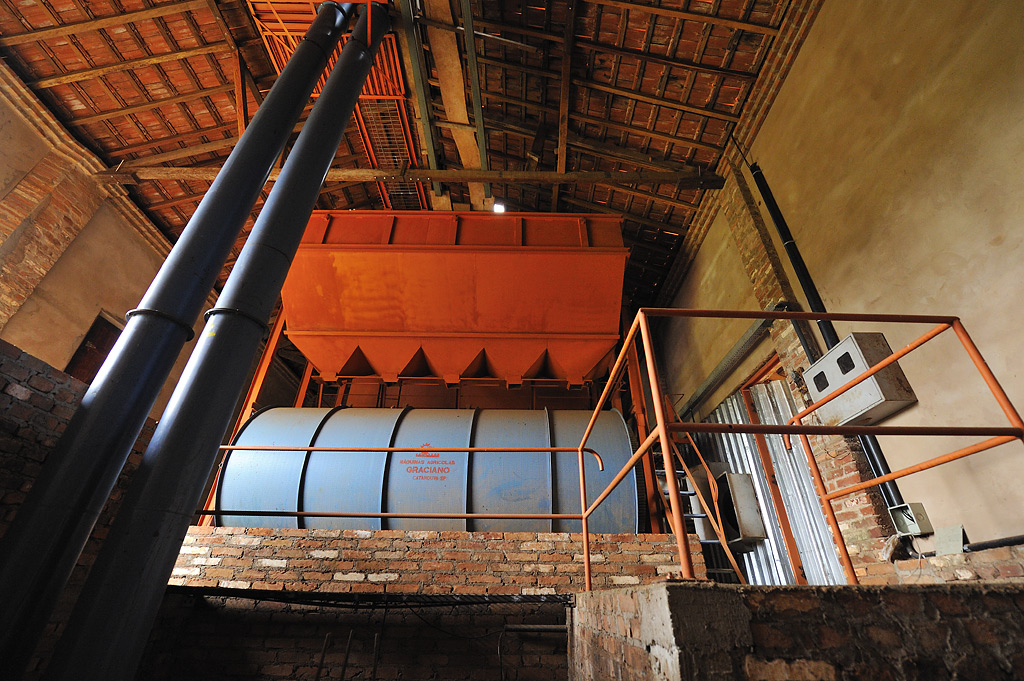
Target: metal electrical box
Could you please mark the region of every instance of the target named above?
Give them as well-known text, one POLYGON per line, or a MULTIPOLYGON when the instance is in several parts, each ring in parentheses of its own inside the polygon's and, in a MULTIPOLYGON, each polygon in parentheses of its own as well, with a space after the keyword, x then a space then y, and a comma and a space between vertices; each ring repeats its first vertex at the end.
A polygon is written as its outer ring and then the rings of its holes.
MULTIPOLYGON (((819 408, 815 413, 824 425, 871 425, 879 422, 916 402, 917 398, 898 364, 893 363, 840 396, 819 408)), ((893 353, 882 333, 852 333, 835 346, 820 359, 804 371, 804 379, 812 400, 816 402, 852 380, 893 353)))

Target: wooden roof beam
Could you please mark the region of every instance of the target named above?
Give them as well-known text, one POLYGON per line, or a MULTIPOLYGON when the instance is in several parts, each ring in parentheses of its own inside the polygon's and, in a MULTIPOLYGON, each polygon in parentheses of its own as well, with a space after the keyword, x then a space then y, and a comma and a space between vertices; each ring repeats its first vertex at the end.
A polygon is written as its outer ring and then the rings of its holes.
MULTIPOLYGON (((455 34, 427 26, 427 35, 438 76, 442 102, 448 119, 457 123, 470 123, 465 94, 465 75, 462 65, 462 59, 455 34)), ((452 133, 462 165, 472 168, 479 168, 485 159, 481 158, 479 142, 476 138, 476 134, 465 130, 453 129, 452 133)), ((422 5, 427 18, 454 26, 449 0, 425 0, 422 5)), ((474 209, 481 210, 487 208, 483 184, 471 183, 468 188, 474 209)))
POLYGON ((666 159, 657 159, 636 150, 619 146, 610 142, 604 142, 583 137, 575 133, 570 132, 568 139, 569 146, 589 152, 599 157, 603 156, 642 167, 663 170, 675 170, 687 167, 686 164, 666 159))
POLYGON ((54 38, 100 30, 105 28, 118 27, 144 20, 208 8, 208 0, 188 0, 184 2, 170 3, 133 12, 121 13, 85 21, 61 25, 18 34, 0 37, 0 46, 7 47, 33 42, 43 41, 54 38))
POLYGON ((127 167, 139 163, 144 163, 148 165, 154 165, 222 150, 228 148, 233 148, 238 141, 238 137, 230 137, 196 145, 190 145, 183 148, 140 158, 127 162, 127 167))
MULTIPOLYGON (((658 106, 732 122, 738 122, 740 116, 707 108, 689 105, 685 103, 654 96, 631 90, 614 87, 606 84, 581 78, 572 78, 572 84, 578 86, 609 93, 658 106)), ((480 63, 545 78, 555 79, 562 77, 559 73, 516 63, 507 62, 492 58, 478 57, 480 63)))
POLYGON ((721 26, 771 36, 778 35, 779 29, 734 19, 664 7, 658 7, 632 2, 625 2, 621 0, 585 0, 591 4, 613 7, 625 10, 663 16, 721 26))
MULTIPOLYGON (((567 184, 616 183, 669 184, 689 189, 705 188, 714 189, 725 185, 721 176, 696 168, 662 172, 570 171, 563 173, 552 171, 489 170, 471 169, 449 170, 409 169, 404 171, 394 170, 332 168, 327 172, 326 181, 343 182, 457 182, 461 183, 484 182, 511 184, 567 184)), ((124 165, 96 174, 101 181, 129 184, 151 180, 212 179, 219 169, 214 167, 208 168, 139 167, 124 165)), ((269 180, 276 179, 278 171, 273 171, 269 180)))
POLYGON ((149 101, 143 104, 131 106, 80 118, 72 119, 69 123, 76 126, 82 126, 119 117, 133 115, 165 106, 194 100, 222 93, 230 92, 234 89, 232 85, 222 85, 222 86, 200 90, 168 98, 149 101))
POLYGON ((162 138, 151 139, 141 143, 126 146, 106 152, 113 156, 122 156, 149 150, 159 146, 192 141, 197 137, 207 135, 212 135, 234 130, 236 125, 232 122, 209 128, 190 130, 174 136, 162 138))
MULTIPOLYGON (((543 54, 544 50, 536 46, 504 38, 500 36, 480 31, 473 30, 474 36, 481 39, 535 53, 543 54)), ((458 33, 465 35, 465 28, 460 25, 451 25, 429 19, 421 15, 415 15, 415 22, 431 27, 458 33)))
MULTIPOLYGON (((462 21, 465 26, 464 36, 472 97, 473 111, 479 155, 479 168, 486 171, 489 167, 486 147, 487 137, 484 127, 480 80, 480 72, 477 60, 476 42, 472 11, 471 0, 461 0, 462 21)), ((491 199, 491 188, 489 184, 484 184, 484 195, 486 199, 491 199)))
POLYGON ((627 213, 606 204, 602 204, 591 202, 577 198, 573 196, 568 196, 563 199, 566 203, 586 208, 591 211, 617 215, 621 215, 624 220, 632 222, 649 227, 659 232, 668 231, 675 233, 682 231, 682 228, 676 228, 663 222, 655 221, 645 217, 636 215, 631 213, 627 213))
POLYGON ((657 202, 687 211, 693 212, 697 205, 674 198, 669 196, 665 196, 610 182, 597 182, 594 184, 607 187, 613 191, 628 194, 641 199, 657 202))
POLYGON ((628 57, 668 67, 686 69, 706 73, 713 75, 730 77, 748 81, 756 80, 756 74, 738 70, 709 66, 696 62, 674 58, 602 43, 580 40, 575 44, 579 49, 591 52, 605 52, 621 56, 628 57))
MULTIPOLYGON (((568 0, 567 13, 562 53, 557 143, 556 152, 556 171, 565 174, 567 161, 567 138, 569 122, 570 94, 572 85, 571 80, 571 60, 575 35, 576 0, 568 0)), ((557 212, 560 187, 557 183, 553 186, 551 208, 552 212, 557 212)))
POLYGON ((194 48, 144 57, 78 71, 59 74, 35 80, 28 83, 30 87, 38 89, 45 89, 60 85, 98 78, 110 74, 173 61, 180 61, 188 58, 231 51, 230 45, 226 41, 194 48))
MULTIPOLYGON (((569 113, 569 119, 600 126, 628 133, 660 140, 671 144, 696 148, 717 152, 723 151, 723 147, 705 142, 658 132, 607 120, 575 113, 569 113)), ((520 105, 532 111, 543 111, 554 115, 558 115, 558 109, 542 105, 540 103, 507 96, 485 90, 481 95, 486 99, 491 99, 520 105)))

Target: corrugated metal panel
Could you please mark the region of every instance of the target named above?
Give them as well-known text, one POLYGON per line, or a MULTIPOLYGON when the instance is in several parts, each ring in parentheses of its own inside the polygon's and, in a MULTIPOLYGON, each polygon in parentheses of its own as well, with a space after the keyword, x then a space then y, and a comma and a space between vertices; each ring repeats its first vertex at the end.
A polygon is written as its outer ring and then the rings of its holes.
MULTIPOLYGON (((766 439, 770 455, 776 471, 776 481, 781 491, 808 584, 846 584, 804 456, 796 439, 792 452, 784 447, 781 436, 769 435, 766 439)), ((710 447, 713 459, 726 463, 732 472, 751 474, 768 537, 752 551, 741 555, 749 583, 771 585, 795 584, 795 579, 787 555, 777 513, 771 499, 768 483, 757 452, 754 436, 745 434, 710 435, 700 441, 710 447)), ((779 381, 752 386, 751 391, 759 418, 765 424, 784 424, 793 414, 787 387, 779 381)), ((707 421, 721 423, 750 423, 741 395, 737 393, 727 399, 708 417, 707 421)))
MULTIPOLYGON (((780 435, 767 435, 766 441, 776 472, 776 476, 803 565, 807 581, 811 584, 846 584, 846 580, 812 480, 805 453, 801 450, 798 439, 793 438, 793 450, 786 450, 780 435)), ((751 387, 751 392, 758 415, 763 423, 784 424, 793 414, 792 402, 786 386, 780 380, 751 387)))
MULTIPOLYGON (((753 584, 780 585, 796 583, 788 561, 778 519, 771 501, 770 492, 756 450, 756 444, 752 436, 740 434, 709 437, 716 459, 728 464, 732 472, 748 474, 752 476, 756 496, 768 536, 766 540, 760 543, 751 551, 741 554, 745 572, 749 582, 753 584)), ((735 394, 723 402, 707 420, 722 423, 749 423, 741 395, 735 394)))

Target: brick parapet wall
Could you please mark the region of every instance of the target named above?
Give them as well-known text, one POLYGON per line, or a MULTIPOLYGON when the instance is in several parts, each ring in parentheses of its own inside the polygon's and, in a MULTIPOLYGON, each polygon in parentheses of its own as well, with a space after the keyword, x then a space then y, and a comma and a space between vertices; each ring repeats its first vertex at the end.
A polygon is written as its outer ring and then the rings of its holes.
POLYGON ((1024 581, 1024 546, 994 548, 973 552, 899 560, 894 563, 880 562, 868 565, 860 580, 862 584, 936 584, 952 582, 1005 581, 1024 581))
MULTIPOLYGON (((319 530, 191 527, 170 581, 172 585, 191 586, 364 593, 533 595, 578 592, 584 588, 581 534, 516 532, 504 533, 412 531, 319 530)), ((594 588, 651 583, 679 572, 674 539, 671 535, 616 535, 591 535, 592 581, 594 588)), ((704 564, 696 537, 690 538, 695 575, 704 578, 704 564)))
POLYGON ((577 595, 573 616, 570 656, 570 678, 576 681, 615 679, 631 681, 725 678, 741 681, 771 681, 789 679, 852 681, 873 678, 906 681, 957 679, 1020 679, 1024 675, 1024 584, 873 587, 741 587, 700 583, 674 583, 577 595))

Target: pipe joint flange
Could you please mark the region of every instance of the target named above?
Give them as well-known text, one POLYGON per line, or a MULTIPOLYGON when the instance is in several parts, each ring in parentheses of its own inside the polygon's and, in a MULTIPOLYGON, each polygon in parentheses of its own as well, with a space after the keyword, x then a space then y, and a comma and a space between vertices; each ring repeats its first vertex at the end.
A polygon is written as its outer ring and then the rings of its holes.
POLYGON ((135 308, 127 312, 125 316, 126 322, 136 315, 145 315, 159 317, 170 321, 186 330, 187 335, 186 342, 193 340, 195 336, 195 332, 191 324, 187 323, 171 314, 158 309, 148 308, 135 308))
POLYGON ((213 307, 204 314, 204 322, 208 322, 211 317, 222 314, 240 317, 252 322, 263 330, 263 339, 266 340, 270 331, 268 323, 262 320, 257 316, 240 309, 234 308, 213 307))

